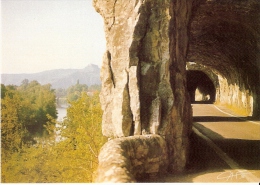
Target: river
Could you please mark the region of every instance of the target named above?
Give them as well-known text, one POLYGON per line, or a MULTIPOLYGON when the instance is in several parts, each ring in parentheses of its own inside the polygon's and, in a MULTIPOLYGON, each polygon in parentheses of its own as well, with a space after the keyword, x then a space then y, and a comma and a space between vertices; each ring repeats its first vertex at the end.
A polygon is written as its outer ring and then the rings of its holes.
POLYGON ((58 112, 57 116, 58 116, 57 120, 60 121, 62 121, 65 116, 66 116, 67 112, 67 107, 58 107, 57 110, 57 114, 58 112))
MULTIPOLYGON (((58 114, 56 115, 58 116, 57 121, 62 122, 67 113, 67 109, 66 105, 65 107, 60 106, 62 107, 57 107, 56 109, 58 114)), ((63 126, 58 123, 57 122, 55 126, 56 128, 56 132, 55 130, 56 135, 55 137, 55 141, 58 142, 62 141, 63 139, 61 136, 60 132, 61 132, 60 128, 63 126)))

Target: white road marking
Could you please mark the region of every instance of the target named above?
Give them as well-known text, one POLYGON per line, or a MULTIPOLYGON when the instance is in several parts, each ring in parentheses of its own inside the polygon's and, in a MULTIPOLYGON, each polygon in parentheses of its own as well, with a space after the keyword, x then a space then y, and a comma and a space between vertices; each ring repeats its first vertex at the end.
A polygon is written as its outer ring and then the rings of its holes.
MULTIPOLYGON (((241 173, 245 171, 245 169, 240 168, 238 164, 233 160, 222 150, 210 139, 193 126, 193 131, 200 137, 205 140, 212 149, 216 152, 218 156, 228 164, 232 169, 237 171, 237 173, 241 173)), ((251 173, 249 173, 243 178, 245 178, 250 182, 259 182, 260 180, 260 178, 257 177, 251 173)))
POLYGON ((249 121, 247 120, 236 116, 226 112, 222 110, 215 105, 212 105, 221 112, 228 115, 232 117, 235 117, 246 122, 251 122, 251 123, 260 125, 260 123, 253 121, 249 121))

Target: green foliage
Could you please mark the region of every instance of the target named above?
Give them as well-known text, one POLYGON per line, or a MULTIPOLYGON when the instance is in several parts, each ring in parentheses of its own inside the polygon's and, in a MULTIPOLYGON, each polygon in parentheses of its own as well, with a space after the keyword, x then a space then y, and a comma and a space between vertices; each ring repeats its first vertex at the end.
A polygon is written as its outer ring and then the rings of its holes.
POLYGON ((106 138, 102 136, 101 129, 101 123, 102 111, 100 106, 98 93, 94 93, 94 96, 89 96, 85 93, 81 93, 81 95, 77 101, 70 102, 70 106, 67 111, 67 118, 61 123, 55 123, 61 125, 60 129, 63 140, 55 143, 55 134, 53 125, 54 119, 50 117, 45 127, 49 134, 48 137, 38 139, 38 143, 33 146, 28 147, 24 146, 21 150, 13 153, 2 165, 2 182, 54 182, 71 182, 91 182, 94 170, 95 170, 98 164, 97 156, 102 145, 106 142, 106 138))
POLYGON ((10 92, 5 98, 1 100, 1 151, 2 157, 6 158, 12 154, 12 153, 17 152, 21 149, 24 142, 27 141, 28 143, 28 133, 21 121, 19 119, 19 112, 21 108, 21 101, 17 92, 10 92))
POLYGON ((88 90, 88 86, 85 84, 79 84, 79 80, 76 85, 72 86, 67 89, 67 97, 68 101, 75 101, 80 98, 82 92, 86 92, 88 90))
POLYGON ((1 84, 1 98, 2 100, 5 96, 5 94, 7 90, 5 86, 6 85, 1 84))
POLYGON ((49 122, 51 118, 56 118, 55 96, 49 85, 41 86, 38 82, 34 81, 30 83, 26 80, 24 80, 21 86, 7 86, 1 85, 1 98, 1 144, 2 160, 6 160, 9 156, 16 152, 19 152, 26 145, 31 145, 35 142, 33 138, 37 133, 43 136, 44 130, 45 132, 44 126, 49 122))
POLYGON ((102 145, 105 143, 106 139, 102 134, 101 128, 102 116, 102 112, 99 100, 98 92, 92 96, 88 96, 86 93, 82 93, 80 98, 77 101, 71 102, 71 106, 67 110, 67 117, 63 123, 63 127, 67 128, 61 132, 63 138, 67 138, 61 144, 68 150, 69 150, 74 157, 70 165, 71 165, 70 169, 75 169, 73 176, 77 177, 78 181, 71 181, 74 182, 91 182, 92 178, 92 172, 96 169, 98 162, 97 156, 102 145), (79 180, 84 176, 84 181, 79 180))
POLYGON ((58 106, 66 105, 68 101, 75 101, 80 97, 82 92, 87 92, 91 93, 96 92, 100 92, 101 88, 101 85, 96 85, 98 84, 92 85, 89 87, 85 84, 80 84, 78 80, 77 83, 78 84, 69 87, 69 88, 65 90, 66 89, 59 88, 55 90, 56 95, 57 99, 57 102, 58 106))
POLYGON ((31 134, 40 134, 40 135, 44 134, 44 126, 49 120, 47 116, 47 114, 54 118, 57 118, 57 116, 55 96, 54 90, 51 89, 51 85, 50 84, 44 85, 40 85, 37 81, 33 81, 29 83, 26 79, 22 83, 22 85, 17 88, 17 90, 20 94, 20 98, 22 102, 22 105, 19 114, 19 119, 26 128, 31 134))
POLYGON ((56 89, 56 97, 65 97, 67 93, 65 89, 61 88, 57 88, 59 89, 56 89))

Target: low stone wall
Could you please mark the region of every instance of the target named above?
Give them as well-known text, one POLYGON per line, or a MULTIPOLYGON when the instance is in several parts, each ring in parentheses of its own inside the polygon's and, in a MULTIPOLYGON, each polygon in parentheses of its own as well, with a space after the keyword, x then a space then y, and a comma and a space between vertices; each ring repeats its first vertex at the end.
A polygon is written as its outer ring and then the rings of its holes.
POLYGON ((146 177, 154 177, 158 175, 167 171, 168 163, 167 148, 165 140, 161 136, 157 135, 142 135, 138 136, 134 136, 119 138, 114 139, 107 142, 102 148, 99 155, 99 165, 95 175, 94 182, 118 182, 122 183, 129 182, 135 182, 139 179, 146 177))

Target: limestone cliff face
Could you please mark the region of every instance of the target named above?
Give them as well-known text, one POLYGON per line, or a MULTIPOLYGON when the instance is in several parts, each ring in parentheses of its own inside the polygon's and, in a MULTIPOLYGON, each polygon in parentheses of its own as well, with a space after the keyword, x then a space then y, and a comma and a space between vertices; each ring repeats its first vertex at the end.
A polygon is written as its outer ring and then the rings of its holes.
MULTIPOLYGON (((100 97, 103 111, 102 126, 103 134, 110 138, 126 138, 130 136, 149 135, 158 134, 166 143, 169 163, 168 171, 175 172, 182 171, 186 163, 189 149, 189 134, 191 130, 191 122, 192 114, 188 90, 194 94, 198 86, 187 84, 186 73, 186 62, 195 63, 199 66, 190 69, 204 72, 189 72, 188 74, 206 75, 203 83, 200 88, 204 87, 205 93, 210 93, 213 101, 243 108, 249 114, 259 116, 259 80, 259 61, 260 57, 259 53, 259 12, 260 4, 258 0, 245 0, 241 1, 233 0, 227 1, 217 0, 93 0, 93 5, 103 18, 107 44, 107 50, 104 56, 101 72, 102 88, 100 97)), ((187 82, 193 83, 194 79, 187 82)))
POLYGON ((182 171, 184 169, 187 159, 189 148, 189 141, 188 137, 191 129, 191 123, 192 113, 190 105, 190 101, 187 89, 186 82, 186 59, 188 44, 188 28, 190 23, 190 19, 192 6, 193 1, 189 0, 173 0, 170 7, 171 17, 169 33, 170 43, 170 71, 170 79, 174 97, 173 107, 172 107, 170 119, 171 124, 169 125, 173 128, 168 128, 167 131, 169 135, 167 142, 170 146, 169 147, 169 155, 173 157, 170 160, 170 169, 174 172, 182 171))
MULTIPOLYGON (((142 36, 134 38, 134 34, 135 28, 140 18, 140 13, 139 13, 142 3, 141 1, 133 1, 119 0, 103 1, 102 0, 93 2, 96 9, 102 16, 104 18, 106 39, 107 41, 107 51, 104 57, 101 71, 102 87, 102 91, 100 96, 103 110, 104 111, 103 118, 103 134, 108 137, 112 138, 115 137, 132 136, 134 131, 137 135, 141 133, 140 117, 140 109, 139 92, 138 77, 139 63, 136 53, 131 53, 130 49, 132 44, 134 43, 134 39, 141 39, 142 36)), ((140 29, 140 35, 144 34, 145 30, 145 25, 143 31, 140 29)))
POLYGON ((185 59, 187 50, 188 38, 188 28, 191 11, 192 1, 186 0, 116 0, 104 1, 106 0, 94 0, 93 4, 96 9, 104 19, 104 26, 107 43, 107 50, 104 55, 102 69, 101 68, 102 89, 100 97, 103 111, 102 133, 109 138, 124 137, 135 135, 158 134, 162 136, 167 142, 171 171, 181 171, 186 164, 188 147, 188 137, 191 125, 191 110, 186 85, 185 59))

